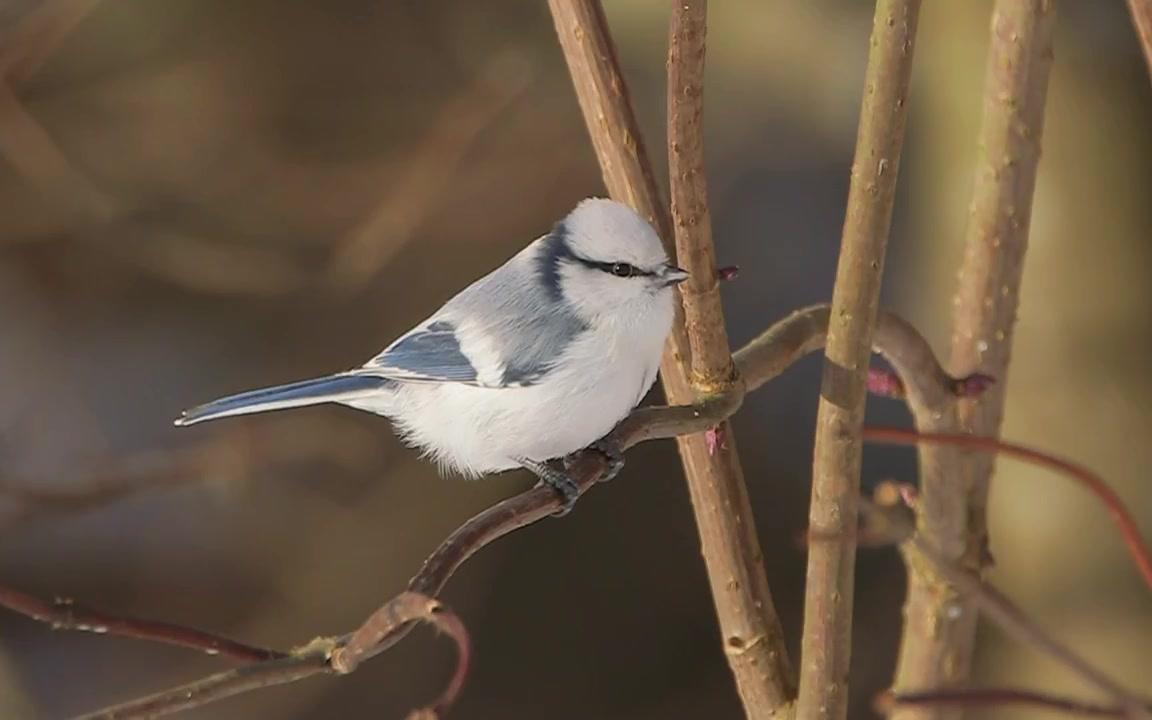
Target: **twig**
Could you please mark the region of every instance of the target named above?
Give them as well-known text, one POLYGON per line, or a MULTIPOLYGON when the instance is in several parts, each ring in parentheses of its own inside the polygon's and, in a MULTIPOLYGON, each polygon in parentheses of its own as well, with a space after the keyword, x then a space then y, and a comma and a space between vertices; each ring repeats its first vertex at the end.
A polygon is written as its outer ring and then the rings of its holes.
POLYGON ((847 716, 847 683, 850 653, 857 508, 867 367, 878 308, 881 279, 907 116, 907 97, 920 0, 877 0, 842 243, 832 301, 832 318, 826 350, 815 440, 810 527, 815 532, 839 539, 814 545, 809 548, 797 713, 799 718, 837 720, 847 716))
POLYGON ((348 639, 347 643, 333 651, 330 661, 332 668, 340 674, 352 673, 383 639, 393 633, 398 627, 417 621, 432 623, 438 630, 452 638, 457 647, 458 662, 451 681, 434 704, 427 709, 438 717, 452 706, 462 689, 468 673, 471 661, 471 647, 468 634, 462 621, 438 601, 425 595, 410 591, 401 594, 378 610, 348 639))
POLYGON ((874 703, 876 713, 887 716, 900 709, 911 708, 934 708, 965 709, 1010 707, 1035 708, 1084 717, 1119 718, 1127 717, 1127 711, 1121 707, 1086 702, 1075 698, 1062 697, 1040 692, 1013 688, 970 688, 894 694, 888 691, 879 696, 874 703))
POLYGON ((902 428, 867 426, 863 429, 863 436, 871 442, 910 445, 935 444, 977 450, 1003 457, 1012 457, 1055 470, 1074 479, 1096 496, 1105 507, 1121 535, 1132 561, 1147 586, 1152 589, 1152 555, 1136 521, 1119 496, 1099 475, 1078 464, 1029 447, 992 438, 964 434, 920 432, 902 428))
POLYGON ((195 682, 81 716, 78 720, 127 720, 131 718, 154 718, 197 707, 245 692, 271 686, 289 683, 320 674, 347 674, 353 672, 364 658, 372 656, 372 646, 395 628, 413 622, 428 622, 452 638, 457 647, 457 665, 451 681, 432 706, 415 711, 410 717, 439 717, 453 704, 463 686, 470 664, 471 651, 467 632, 459 618, 437 601, 417 593, 405 592, 392 599, 374 613, 352 634, 343 638, 319 638, 289 655, 216 674, 195 682))
MULTIPOLYGON (((1054 11, 1050 0, 997 0, 993 10, 984 94, 984 116, 978 144, 980 151, 962 268, 955 302, 950 369, 961 376, 979 370, 997 379, 997 384, 975 401, 963 402, 956 410, 956 426, 934 428, 990 437, 998 434, 1003 411, 1011 337, 1016 314, 1043 124, 1043 110, 1051 60, 1054 11)), ((977 614, 928 568, 911 567, 904 613, 905 621, 894 687, 898 692, 967 685, 974 645, 977 614)), ((921 468, 920 530, 945 558, 977 572, 987 559, 986 504, 993 457, 952 452, 946 465, 921 468)), ((917 708, 896 712, 898 720, 944 720, 958 717, 958 713, 943 709, 917 708)))
POLYGON ((248 645, 188 627, 162 622, 115 616, 82 606, 67 598, 57 598, 52 601, 46 601, 10 588, 0 587, 0 606, 35 620, 49 624, 55 630, 75 630, 150 641, 198 650, 210 655, 216 655, 244 662, 262 661, 285 657, 284 653, 248 645))
POLYGON ((1152 0, 1128 0, 1128 6, 1132 19, 1150 74, 1150 80, 1152 80, 1152 0))
MULTIPOLYGON (((973 607, 1019 642, 1033 648, 1067 668, 1085 681, 1106 693, 1122 706, 1127 717, 1148 720, 1151 716, 1146 705, 1146 701, 1110 678, 1073 650, 1050 635, 1000 591, 974 573, 946 557, 909 522, 906 529, 910 538, 902 545, 905 553, 928 565, 970 602, 973 607)), ((893 522, 894 515, 862 499, 861 508, 867 515, 882 514, 884 522, 893 522)), ((952 612, 963 612, 961 606, 953 605, 952 612)))
POLYGON ((305 650, 287 657, 248 665, 212 675, 192 683, 171 688, 151 695, 75 717, 73 720, 139 720, 156 718, 199 707, 243 693, 298 681, 310 677, 333 672, 328 663, 331 642, 313 644, 305 650))
MULTIPOLYGON (((753 391, 780 374, 801 357, 822 347, 828 326, 829 307, 817 306, 796 312, 777 323, 734 355, 739 381, 729 392, 703 400, 694 406, 637 408, 610 436, 625 450, 646 441, 702 432, 738 411, 746 391, 753 391)), ((456 530, 436 550, 409 584, 409 591, 432 597, 440 592, 457 568, 482 548, 512 532, 550 516, 561 506, 555 491, 538 486, 483 511, 456 530)), ((311 646, 283 660, 275 660, 219 674, 121 706, 133 709, 134 717, 163 714, 201 705, 269 685, 291 682, 331 670, 325 658, 351 636, 323 640, 326 649, 318 655, 311 646)), ((915 418, 931 415, 954 394, 957 383, 946 375, 923 338, 908 324, 893 314, 881 313, 876 334, 876 348, 891 364, 907 388, 907 401, 915 418)), ((576 455, 570 470, 582 494, 592 488, 608 467, 602 454, 593 452, 576 455)), ((381 653, 403 638, 412 625, 403 623, 384 634, 373 633, 374 644, 357 654, 359 663, 381 653)), ((91 717, 127 717, 123 715, 95 715, 91 717)))
MULTIPOLYGON (((726 420, 713 431, 724 442, 710 442, 700 434, 686 437, 682 458, 727 660, 748 718, 772 718, 790 712, 795 696, 795 675, 761 561, 762 555, 732 427, 726 420)), ((709 209, 703 146, 703 85, 706 45, 707 0, 678 0, 672 3, 668 61, 668 150, 671 192, 671 210, 678 262, 691 276, 680 285, 690 352, 690 384, 699 397, 729 391, 736 379, 721 303, 709 209)))

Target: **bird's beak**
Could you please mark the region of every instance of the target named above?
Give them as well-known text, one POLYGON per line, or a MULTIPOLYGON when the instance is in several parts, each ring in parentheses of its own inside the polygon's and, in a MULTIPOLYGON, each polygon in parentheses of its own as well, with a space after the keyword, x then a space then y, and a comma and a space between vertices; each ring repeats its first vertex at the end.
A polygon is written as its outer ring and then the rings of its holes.
POLYGON ((681 283, 691 275, 688 272, 674 265, 669 264, 664 266, 660 274, 666 285, 673 285, 681 283))

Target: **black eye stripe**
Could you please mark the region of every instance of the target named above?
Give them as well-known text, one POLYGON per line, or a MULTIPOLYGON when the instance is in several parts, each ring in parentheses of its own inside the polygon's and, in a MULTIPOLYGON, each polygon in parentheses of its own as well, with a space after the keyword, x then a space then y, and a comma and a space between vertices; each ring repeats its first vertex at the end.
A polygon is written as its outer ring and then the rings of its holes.
POLYGON ((587 267, 611 274, 618 277, 630 277, 651 276, 655 273, 647 272, 628 263, 618 262, 604 262, 594 261, 576 256, 576 260, 587 267))

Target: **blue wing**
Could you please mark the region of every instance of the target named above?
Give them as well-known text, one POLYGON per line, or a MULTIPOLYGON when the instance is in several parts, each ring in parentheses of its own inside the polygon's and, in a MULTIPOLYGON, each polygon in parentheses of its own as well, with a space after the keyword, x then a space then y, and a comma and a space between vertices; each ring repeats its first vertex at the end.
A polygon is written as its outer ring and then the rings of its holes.
POLYGON ((455 326, 445 320, 437 320, 402 337, 365 365, 366 371, 392 379, 410 381, 477 383, 477 370, 461 349, 455 326))

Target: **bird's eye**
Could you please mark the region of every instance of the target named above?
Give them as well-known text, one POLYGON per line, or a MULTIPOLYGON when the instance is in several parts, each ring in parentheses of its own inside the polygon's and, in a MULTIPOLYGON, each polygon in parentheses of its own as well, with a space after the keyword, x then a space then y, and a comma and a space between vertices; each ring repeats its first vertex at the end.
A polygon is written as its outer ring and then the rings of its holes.
POLYGON ((620 277, 630 277, 637 274, 637 269, 632 265, 625 263, 615 263, 610 267, 610 272, 614 275, 620 277))

